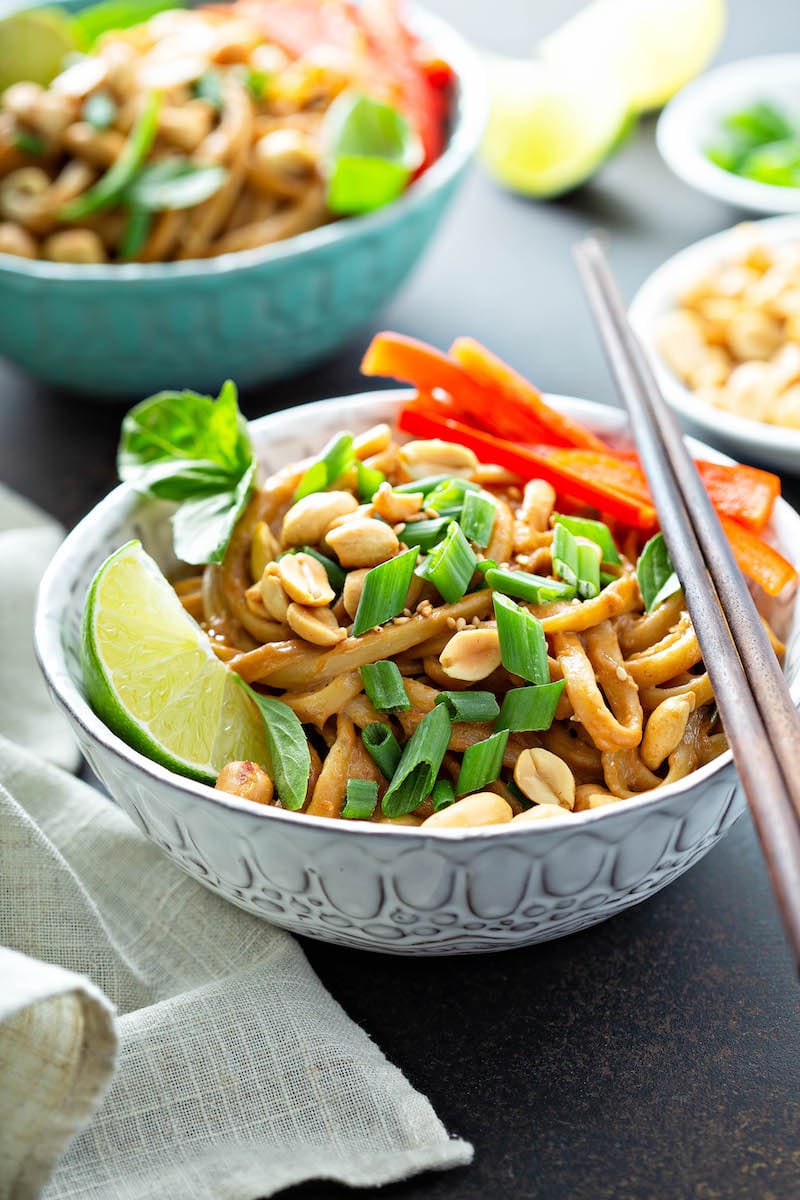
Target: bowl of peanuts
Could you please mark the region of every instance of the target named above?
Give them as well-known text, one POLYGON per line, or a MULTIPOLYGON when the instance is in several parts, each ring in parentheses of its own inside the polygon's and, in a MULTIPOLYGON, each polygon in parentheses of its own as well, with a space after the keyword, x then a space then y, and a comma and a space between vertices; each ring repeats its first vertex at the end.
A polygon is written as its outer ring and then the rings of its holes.
POLYGON ((800 471, 800 216, 788 215, 740 224, 693 244, 666 261, 641 286, 630 307, 630 318, 649 355, 665 397, 687 428, 742 459, 792 471, 800 471))
MULTIPOLYGON (((515 780, 539 819, 513 819, 501 795, 484 791, 457 800, 434 819, 347 820, 253 802, 236 789, 221 790, 169 770, 118 738, 90 706, 80 660, 81 625, 87 589, 100 563, 124 543, 137 538, 168 579, 181 569, 174 555, 167 500, 143 500, 125 483, 103 500, 70 534, 57 553, 40 591, 35 630, 36 651, 54 697, 68 718, 86 758, 130 819, 185 871, 229 901, 293 932, 347 946, 400 955, 440 955, 494 952, 561 937, 597 923, 655 894, 699 860, 731 827, 746 808, 729 751, 724 750, 686 773, 642 792, 632 774, 592 805, 575 800, 590 748, 565 729, 558 743, 532 740, 516 760, 515 780)), ((250 432, 265 478, 315 454, 321 444, 345 428, 357 437, 384 423, 391 427, 409 392, 393 390, 327 400, 272 414, 250 423, 250 432)), ((786 646, 785 668, 794 699, 800 701, 800 599, 759 597, 759 608, 786 646)), ((625 415, 607 406, 564 397, 546 399, 602 436, 625 441, 625 415)), ((800 516, 778 499, 767 535, 795 564, 800 558, 800 516)), ((725 462, 724 456, 698 442, 691 450, 704 458, 725 462)), ((457 621, 443 637, 453 653, 459 627, 457 621)), ((669 741, 657 758, 676 743, 663 725, 658 734, 669 741)), ((683 684, 692 688, 702 677, 691 675, 683 684)))

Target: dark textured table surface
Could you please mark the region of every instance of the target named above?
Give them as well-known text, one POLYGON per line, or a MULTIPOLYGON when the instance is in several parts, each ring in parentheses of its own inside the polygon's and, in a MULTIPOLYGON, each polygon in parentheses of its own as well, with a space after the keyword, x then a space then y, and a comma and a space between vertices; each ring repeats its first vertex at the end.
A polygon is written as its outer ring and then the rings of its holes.
MULTIPOLYGON (((380 1191, 389 1200, 465 1200, 488 1198, 551 1200, 789 1200, 800 1195, 800 1040, 795 979, 751 824, 746 817, 700 864, 658 896, 590 931, 553 943, 495 956, 425 961, 378 956, 305 942, 309 959, 336 998, 431 1101, 448 1129, 472 1141, 477 1155, 471 1168, 422 1176, 380 1191)), ((421 335, 444 347, 458 333, 477 336, 548 390, 613 402, 612 389, 572 263, 571 247, 583 232, 600 224, 612 233, 612 262, 628 296, 655 266, 686 243, 731 224, 741 215, 691 192, 671 176, 654 151, 652 120, 644 120, 637 134, 591 183, 566 200, 540 205, 500 193, 475 169, 422 264, 375 324, 421 335)), ((114 453, 123 408, 67 399, 0 364, 0 478, 72 526, 115 482, 114 453)), ((484 47, 518 54, 577 6, 572 0, 432 0, 431 5, 484 47)), ((799 0, 730 0, 730 25, 717 60, 800 47, 799 0)), ((243 397, 248 416, 361 388, 356 364, 371 329, 333 361, 302 378, 243 397)), ((328 1200, 354 1194, 333 1185, 314 1183, 291 1191, 292 1197, 328 1200)), ((800 481, 784 477, 785 495, 800 502, 800 481)))

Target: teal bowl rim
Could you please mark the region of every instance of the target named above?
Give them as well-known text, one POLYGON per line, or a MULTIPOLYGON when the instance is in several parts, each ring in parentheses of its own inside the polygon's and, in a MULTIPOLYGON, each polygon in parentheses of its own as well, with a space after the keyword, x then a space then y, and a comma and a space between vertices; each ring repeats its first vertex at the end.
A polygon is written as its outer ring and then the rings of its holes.
POLYGON ((412 27, 454 68, 458 84, 453 106, 451 130, 443 153, 398 199, 371 214, 347 218, 263 247, 179 262, 78 265, 24 259, 0 253, 0 275, 25 277, 64 282, 133 283, 139 281, 161 282, 229 274, 309 254, 319 249, 385 229, 419 206, 457 177, 476 150, 485 122, 487 110, 487 89, 482 65, 478 54, 458 32, 444 20, 415 5, 410 10, 412 27))

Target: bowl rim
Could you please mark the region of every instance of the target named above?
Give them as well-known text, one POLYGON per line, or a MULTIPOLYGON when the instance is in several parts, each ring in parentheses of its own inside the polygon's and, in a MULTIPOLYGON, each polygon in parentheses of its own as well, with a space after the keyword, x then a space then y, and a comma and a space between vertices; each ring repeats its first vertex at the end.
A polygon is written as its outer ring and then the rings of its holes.
POLYGON ((650 356, 668 403, 690 421, 714 433, 733 439, 751 453, 781 451, 784 463, 790 454, 797 454, 797 469, 800 469, 800 429, 770 424, 719 409, 697 397, 667 365, 655 344, 655 322, 675 301, 675 285, 680 277, 702 274, 704 266, 724 262, 745 230, 753 230, 753 240, 775 245, 800 241, 800 211, 739 223, 690 244, 663 261, 642 283, 629 305, 629 318, 650 356))
POLYGON ((734 103, 733 94, 738 90, 749 95, 769 94, 772 80, 780 76, 793 76, 800 88, 800 51, 753 56, 729 62, 699 76, 668 102, 657 120, 655 134, 657 148, 662 158, 672 171, 687 184, 712 197, 751 211, 775 215, 800 212, 800 186, 788 188, 740 177, 710 161, 703 152, 701 145, 703 125, 698 116, 715 106, 717 96, 730 95, 730 103, 734 103))
MULTIPOLYGON (((511 827, 507 824, 464 830, 429 830, 364 822, 357 828, 336 818, 320 817, 252 803, 171 771, 131 747, 109 729, 93 711, 69 671, 62 643, 62 626, 48 615, 56 610, 63 615, 71 589, 73 550, 91 543, 117 509, 127 511, 136 494, 130 484, 121 484, 100 501, 67 535, 48 566, 38 590, 34 623, 34 648, 40 668, 54 697, 90 739, 131 769, 192 798, 223 809, 232 809, 255 820, 277 820, 295 826, 351 836, 402 837, 416 841, 429 838, 469 842, 508 835, 511 827)), ((729 750, 679 781, 612 805, 553 818, 530 827, 535 834, 585 828, 599 821, 611 821, 646 812, 701 784, 733 762, 729 750)), ((376 401, 399 403, 414 394, 406 389, 388 389, 335 397, 269 414, 250 422, 257 442, 288 414, 312 427, 315 415, 327 415, 345 402, 364 410, 366 417, 376 401)), ((594 427, 612 434, 624 433, 627 423, 624 412, 609 405, 546 393, 546 399, 580 419, 593 421, 594 427)), ((689 437, 690 447, 721 462, 732 462, 729 457, 689 437)), ((800 516, 782 498, 778 503, 800 527, 800 516)), ((515 839, 530 831, 516 827, 512 831, 515 839)), ((800 701, 800 680, 798 676, 793 698, 800 701)))
POLYGON ((346 244, 350 240, 382 230, 420 206, 457 176, 469 161, 477 147, 488 111, 488 94, 482 65, 478 53, 452 25, 417 4, 409 6, 410 25, 439 51, 454 70, 458 82, 452 106, 452 124, 445 148, 439 158, 395 200, 374 212, 342 219, 267 245, 210 257, 176 262, 87 264, 81 265, 24 259, 0 252, 0 278, 4 275, 66 283, 93 284, 155 282, 225 275, 306 255, 336 243, 346 244))

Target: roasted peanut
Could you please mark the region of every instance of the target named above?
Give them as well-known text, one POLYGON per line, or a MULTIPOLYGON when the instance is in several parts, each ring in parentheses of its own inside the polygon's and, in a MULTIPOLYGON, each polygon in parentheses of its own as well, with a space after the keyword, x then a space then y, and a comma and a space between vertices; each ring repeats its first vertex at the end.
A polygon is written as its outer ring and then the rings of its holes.
POLYGON ((355 511, 359 506, 355 497, 350 492, 336 491, 314 493, 301 499, 290 508, 284 518, 282 530, 282 543, 284 547, 304 544, 313 545, 319 543, 334 520, 344 515, 355 511))
POLYGON ((0 183, 0 216, 29 228, 34 228, 40 215, 43 202, 50 187, 51 181, 45 171, 38 167, 23 167, 9 173, 0 183))
POLYGON ((257 141, 253 149, 249 173, 249 177, 254 186, 266 193, 288 198, 296 198, 304 194, 315 177, 317 168, 317 154, 313 143, 307 135, 297 129, 283 128, 267 133, 257 141))
POLYGON ((265 611, 270 618, 283 623, 287 621, 287 612, 290 601, 288 596, 275 569, 277 564, 270 564, 263 573, 260 583, 261 598, 265 611))
POLYGON ((701 319, 691 312, 673 312, 666 315, 658 325, 656 340, 657 348, 669 366, 683 379, 687 379, 701 364, 705 357, 707 349, 701 319))
POLYGON ((683 737, 689 716, 694 708, 694 697, 691 692, 683 696, 671 697, 664 700, 653 710, 646 724, 640 748, 640 757, 647 767, 655 771, 661 764, 676 748, 683 737))
POLYGON ((98 234, 91 229, 72 229, 54 233, 45 240, 42 247, 43 258, 62 263, 97 264, 107 262, 106 250, 98 234))
POLYGON ((373 567, 394 557, 399 549, 399 541, 392 528, 381 521, 366 517, 346 521, 329 530, 326 535, 326 541, 335 554, 343 567, 373 567))
POLYGON ((523 750, 518 757, 514 770, 514 778, 517 785, 527 798, 539 805, 558 805, 566 809, 572 810, 575 802, 575 779, 568 765, 556 755, 545 749, 535 748, 523 750))
POLYGON ((768 360, 776 350, 782 341, 781 324, 760 311, 742 310, 733 317, 728 328, 727 341, 732 354, 740 360, 768 360))
POLYGON ((301 638, 315 645, 324 646, 332 646, 347 637, 346 629, 340 627, 330 608, 305 606, 294 602, 288 606, 286 620, 292 630, 301 638))
POLYGON ((279 545, 268 524, 261 520, 256 525, 253 532, 250 551, 250 570, 253 581, 258 583, 261 579, 267 566, 276 559, 280 551, 279 545))
POLYGON ((558 804, 546 803, 536 804, 531 808, 515 815, 512 819, 512 823, 523 824, 538 820, 556 817, 564 817, 566 809, 558 804))
POLYGON ((29 259, 36 259, 38 255, 37 243, 30 233, 14 222, 0 222, 0 253, 12 255, 29 259))
POLYGON ((451 638, 440 655, 439 662, 446 673, 452 678, 472 682, 484 679, 501 665, 499 637, 496 628, 469 628, 458 632, 451 638))
POLYGON ((421 479, 427 476, 444 474, 466 478, 470 478, 479 464, 475 453, 466 447, 439 439, 425 440, 411 441, 400 447, 399 460, 410 480, 421 479))
POLYGON ((392 438, 391 427, 386 423, 380 423, 353 438, 353 450, 357 458, 363 460, 387 450, 391 444, 392 438))
POLYGON ((593 784, 584 784, 576 787, 576 796, 574 812, 585 811, 619 802, 620 798, 599 785, 593 784))
POLYGON ((286 554, 277 561, 277 574, 285 591, 292 600, 302 605, 314 607, 327 606, 333 602, 335 596, 324 567, 318 560, 303 552, 296 554, 286 554))
POLYGON ((372 507, 376 514, 391 524, 407 521, 421 511, 424 498, 423 492, 407 493, 395 492, 388 482, 383 482, 372 498, 372 507))
POLYGON ((268 773, 260 766, 251 760, 230 762, 224 766, 218 777, 215 785, 216 789, 230 793, 260 804, 272 804, 274 791, 273 783, 268 773))
POLYGON ((201 99, 192 99, 179 106, 175 105, 162 107, 159 114, 159 130, 165 141, 189 153, 193 152, 210 132, 214 119, 214 109, 210 103, 201 99))
POLYGON ((347 572, 342 597, 345 609, 350 618, 354 620, 363 589, 364 580, 370 568, 361 568, 347 572))
POLYGON ((510 822, 513 816, 512 809, 503 798, 491 792, 479 792, 462 798, 451 805, 433 814, 422 822, 422 829, 453 829, 479 827, 510 822))

